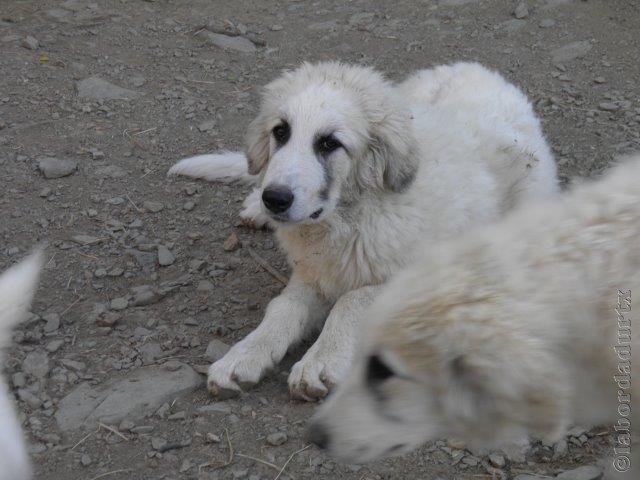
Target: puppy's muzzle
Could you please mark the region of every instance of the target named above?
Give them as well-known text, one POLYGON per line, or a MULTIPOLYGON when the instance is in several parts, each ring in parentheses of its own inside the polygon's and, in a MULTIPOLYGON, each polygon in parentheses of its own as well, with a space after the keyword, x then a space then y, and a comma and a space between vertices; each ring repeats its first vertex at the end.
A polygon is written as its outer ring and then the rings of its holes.
POLYGON ((274 214, 280 214, 286 212, 292 204, 294 200, 294 194, 288 187, 280 186, 269 186, 263 191, 262 200, 266 208, 274 214))

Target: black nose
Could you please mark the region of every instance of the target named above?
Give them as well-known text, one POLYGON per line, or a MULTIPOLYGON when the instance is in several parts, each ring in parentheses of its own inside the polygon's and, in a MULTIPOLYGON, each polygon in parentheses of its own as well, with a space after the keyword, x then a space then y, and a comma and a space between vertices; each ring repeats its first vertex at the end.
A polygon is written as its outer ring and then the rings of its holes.
POLYGON ((264 204, 272 213, 283 213, 290 207, 295 197, 289 188, 280 186, 274 186, 272 187, 268 187, 263 191, 262 198, 264 204))
POLYGON ((328 445, 329 441, 329 434, 325 427, 318 423, 313 423, 308 427, 306 436, 307 440, 322 449, 326 449, 328 445))

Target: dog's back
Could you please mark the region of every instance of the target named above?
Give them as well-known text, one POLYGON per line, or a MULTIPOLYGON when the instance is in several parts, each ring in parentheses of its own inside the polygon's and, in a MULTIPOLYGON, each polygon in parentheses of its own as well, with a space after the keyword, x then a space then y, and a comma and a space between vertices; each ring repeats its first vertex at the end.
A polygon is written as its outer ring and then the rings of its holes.
MULTIPOLYGON (((4 368, 4 358, 2 349, 8 345, 11 339, 12 328, 23 319, 28 310, 36 285, 39 274, 41 259, 41 255, 37 253, 18 265, 13 267, 0 276, 0 369, 4 368)), ((30 467, 21 429, 10 396, 8 388, 0 371, 0 480, 25 480, 30 478, 30 467)))

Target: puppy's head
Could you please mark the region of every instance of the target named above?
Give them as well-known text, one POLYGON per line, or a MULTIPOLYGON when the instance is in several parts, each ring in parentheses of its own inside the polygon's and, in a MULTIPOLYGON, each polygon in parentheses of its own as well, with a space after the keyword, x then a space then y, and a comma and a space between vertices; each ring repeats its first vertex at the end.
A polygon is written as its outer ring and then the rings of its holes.
POLYGON ((353 201, 364 191, 378 188, 396 192, 404 190, 412 182, 417 166, 412 134, 410 112, 397 97, 392 86, 371 69, 334 63, 305 64, 296 70, 286 73, 265 87, 260 111, 249 127, 247 137, 247 154, 250 174, 261 174, 261 192, 264 211, 278 223, 312 223, 331 217, 339 203, 353 201))
POLYGON ((409 451, 429 440, 450 436, 475 444, 500 446, 531 433, 553 439, 565 426, 568 400, 565 387, 568 382, 550 347, 541 344, 508 317, 525 313, 500 296, 502 292, 470 273, 470 282, 455 282, 455 269, 449 282, 436 274, 438 285, 410 273, 393 282, 365 316, 375 325, 365 338, 350 374, 311 421, 309 429, 310 439, 336 457, 350 463, 361 463, 409 451))

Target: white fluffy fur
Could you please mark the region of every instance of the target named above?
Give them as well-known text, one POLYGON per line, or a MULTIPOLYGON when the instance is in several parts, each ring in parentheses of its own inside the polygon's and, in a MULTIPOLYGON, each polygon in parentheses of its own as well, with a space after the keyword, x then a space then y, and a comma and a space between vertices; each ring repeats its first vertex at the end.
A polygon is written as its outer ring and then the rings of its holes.
MULTIPOLYGON (((294 271, 286 289, 269 304, 262 324, 209 369, 209 388, 216 394, 222 389, 238 390, 240 384, 257 382, 266 369, 280 361, 290 346, 326 321, 317 342, 293 368, 288 383, 294 396, 309 399, 321 397, 344 375, 352 359, 360 315, 375 296, 380 285, 411 262, 413 246, 459 235, 473 226, 494 220, 518 203, 557 192, 555 163, 530 104, 520 90, 479 64, 461 63, 420 71, 399 84, 391 84, 372 69, 335 63, 306 64, 281 76, 265 88, 262 105, 247 134, 248 172, 257 175, 257 186, 246 201, 244 214, 269 219, 294 271), (262 190, 270 185, 287 185, 296 195, 285 219, 272 217, 260 202, 262 190), (322 159, 314 150, 314 138, 331 132, 344 146, 322 159), (289 142, 278 147, 270 131, 284 119, 292 126, 289 142), (312 214, 322 208, 319 218, 312 214)), ((242 171, 244 159, 236 153, 182 160, 171 172, 211 179, 228 175, 225 165, 238 162, 230 171, 242 171)))
MULTIPOLYGON (((22 320, 27 312, 38 280, 41 262, 41 253, 36 253, 20 264, 13 267, 0 276, 0 369, 4 367, 2 349, 8 345, 11 339, 12 327, 22 320)), ((19 424, 7 386, 0 372, 0 480, 25 480, 30 478, 30 468, 22 432, 19 424)))
POLYGON ((640 280, 640 157, 599 182, 582 186, 559 199, 521 208, 505 221, 448 244, 422 247, 422 258, 391 280, 368 312, 372 329, 365 335, 353 367, 346 380, 312 420, 312 433, 333 454, 348 462, 364 462, 407 451, 428 440, 448 435, 481 445, 500 444, 529 433, 555 440, 569 423, 617 425, 620 404, 631 405, 632 429, 640 424, 640 325, 636 325, 640 280), (387 379, 373 373, 371 357, 378 358, 394 372, 387 379), (614 375, 625 376, 631 364, 631 386, 614 381, 614 375), (626 364, 627 353, 616 353, 619 336, 633 356, 626 364), (619 325, 619 314, 626 318, 619 325))

